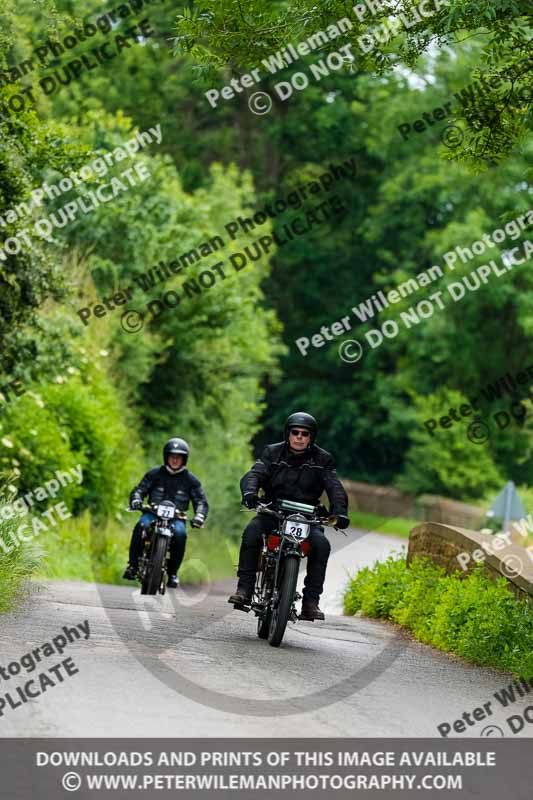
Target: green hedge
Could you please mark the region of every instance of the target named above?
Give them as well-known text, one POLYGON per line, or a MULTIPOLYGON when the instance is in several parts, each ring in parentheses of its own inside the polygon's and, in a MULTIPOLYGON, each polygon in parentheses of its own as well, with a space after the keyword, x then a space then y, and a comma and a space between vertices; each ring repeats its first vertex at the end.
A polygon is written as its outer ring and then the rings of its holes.
POLYGON ((495 582, 486 577, 481 564, 465 578, 456 573, 447 576, 443 569, 427 559, 414 559, 408 569, 404 557, 391 556, 384 562, 377 562, 373 568, 365 567, 349 582, 344 598, 344 611, 351 616, 359 611, 368 616, 385 618, 408 628, 417 639, 445 651, 454 653, 476 664, 500 668, 529 679, 533 678, 533 603, 516 599, 509 591, 507 581, 502 577, 495 582))
POLYGON ((7 473, 11 469, 17 477, 15 482, 20 497, 53 478, 56 470, 67 471, 79 464, 83 472, 82 484, 73 483, 62 486, 56 500, 49 499, 36 504, 36 508, 41 511, 62 500, 74 514, 80 514, 89 507, 101 519, 117 514, 125 505, 132 487, 144 475, 145 467, 136 429, 131 429, 131 421, 119 394, 101 365, 96 364, 83 375, 70 375, 60 383, 52 381, 40 384, 37 391, 30 389, 20 398, 4 407, 0 422, 0 469, 7 473))

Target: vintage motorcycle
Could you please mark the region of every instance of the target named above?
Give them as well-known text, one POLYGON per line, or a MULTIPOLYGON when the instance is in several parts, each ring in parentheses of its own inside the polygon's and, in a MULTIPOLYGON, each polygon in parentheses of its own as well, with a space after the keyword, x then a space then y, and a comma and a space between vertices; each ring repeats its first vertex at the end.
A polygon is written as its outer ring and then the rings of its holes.
POLYGON ((296 622, 298 618, 295 603, 302 598, 296 590, 300 561, 308 555, 310 545, 308 540, 312 524, 327 525, 327 518, 318 514, 327 510, 322 506, 315 506, 287 500, 280 500, 275 508, 259 503, 254 511, 275 517, 279 523, 272 532, 263 536, 263 545, 259 560, 258 569, 251 607, 258 619, 257 633, 260 638, 267 639, 271 646, 278 647, 283 639, 288 621, 296 622))
POLYGON ((173 535, 171 524, 174 519, 187 520, 187 514, 177 508, 172 501, 165 500, 155 505, 136 509, 125 509, 129 512, 147 512, 155 515, 156 519, 149 525, 143 537, 143 547, 139 562, 138 577, 141 583, 141 594, 154 595, 158 593, 165 595, 167 575, 166 562, 169 551, 169 544, 173 535))

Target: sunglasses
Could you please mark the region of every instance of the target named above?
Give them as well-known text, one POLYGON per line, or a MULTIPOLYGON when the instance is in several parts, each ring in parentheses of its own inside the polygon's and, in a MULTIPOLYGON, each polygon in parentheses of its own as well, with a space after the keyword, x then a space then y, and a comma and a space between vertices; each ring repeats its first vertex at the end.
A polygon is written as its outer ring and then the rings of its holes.
POLYGON ((310 431, 307 430, 291 429, 290 434, 296 437, 301 436, 304 438, 308 438, 310 435, 310 431))

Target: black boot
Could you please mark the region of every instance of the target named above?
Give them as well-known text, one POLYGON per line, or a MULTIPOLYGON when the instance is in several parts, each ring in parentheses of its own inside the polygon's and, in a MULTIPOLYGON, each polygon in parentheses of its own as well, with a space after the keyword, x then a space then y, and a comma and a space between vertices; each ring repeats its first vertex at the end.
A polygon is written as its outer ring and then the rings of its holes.
POLYGON ((312 600, 304 598, 302 604, 302 610, 299 619, 309 621, 322 620, 326 619, 324 613, 320 609, 317 600, 312 600))
POLYGON ((249 592, 249 593, 245 590, 237 587, 237 591, 228 598, 228 602, 234 605, 235 609, 249 611, 249 607, 252 600, 252 596, 253 592, 249 592))
POLYGON ((136 580, 138 571, 138 566, 136 565, 128 564, 128 565, 123 575, 123 579, 128 580, 136 580))
POLYGON ((177 576, 178 575, 168 575, 167 587, 170 588, 174 589, 179 587, 179 580, 177 576))

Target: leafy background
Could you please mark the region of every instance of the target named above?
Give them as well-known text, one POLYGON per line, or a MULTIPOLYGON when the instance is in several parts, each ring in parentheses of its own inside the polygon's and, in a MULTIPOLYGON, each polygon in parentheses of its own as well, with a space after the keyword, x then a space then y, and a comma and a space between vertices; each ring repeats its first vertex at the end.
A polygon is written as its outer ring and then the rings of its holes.
MULTIPOLYGON (((0 205, 5 210, 27 200, 32 188, 54 182, 140 131, 161 124, 164 139, 135 157, 145 164, 151 178, 54 234, 54 242, 36 240, 33 248, 0 262, 0 465, 8 482, 21 494, 46 480, 56 470, 82 463, 85 477, 80 491, 65 498, 74 517, 39 540, 44 575, 120 580, 131 521, 122 514, 130 489, 148 467, 160 462, 161 444, 172 434, 185 437, 193 445, 190 466, 202 479, 213 508, 209 530, 191 541, 191 554, 217 552, 217 542, 225 536, 230 543, 226 559, 213 557, 214 569, 231 570, 240 525, 238 480, 265 441, 278 441, 286 414, 304 407, 320 420, 320 443, 335 454, 342 476, 483 503, 510 478, 526 500, 532 470, 532 424, 507 427, 481 448, 467 439, 465 421, 428 437, 422 421, 468 401, 480 386, 532 363, 533 288, 529 263, 385 344, 353 366, 339 360, 337 343, 311 350, 304 359, 293 342, 350 313, 351 308, 379 290, 388 291, 434 264, 457 245, 467 246, 531 207, 531 104, 509 95, 511 88, 531 88, 530 35, 526 4, 521 2, 451 3, 406 34, 363 56, 355 41, 383 15, 355 24, 346 40, 353 43, 355 66, 333 73, 283 102, 276 98, 272 85, 340 46, 338 41, 260 83, 274 98, 273 111, 258 117, 247 109, 247 92, 212 109, 203 94, 261 63, 260 59, 350 13, 352 4, 208 0, 184 6, 168 2, 145 7, 135 21, 148 17, 156 34, 47 97, 38 87, 38 71, 0 87, 0 205), (131 282, 161 260, 169 261, 225 229, 227 221, 244 216, 324 172, 329 165, 356 158, 357 176, 333 189, 348 210, 147 324, 141 334, 125 334, 118 311, 84 326, 75 311, 131 282), (514 76, 467 108, 453 100, 482 73, 514 76), (397 127, 452 102, 452 114, 404 140, 397 127), (31 84, 37 104, 15 114, 6 104, 15 93, 31 84), (449 123, 464 128, 462 147, 451 151, 440 140, 449 123), (16 398, 8 382, 17 379, 26 393, 16 398)), ((49 37, 60 37, 114 6, 88 0, 82 7, 67 0, 1 0, 0 45, 3 70, 30 56, 49 37)), ((187 270, 188 279, 302 213, 289 210, 187 270)), ((47 75, 108 38, 102 33, 50 63, 47 75)), ((181 287, 181 275, 134 299, 127 309, 181 287)), ((485 256, 456 267, 454 281, 487 261, 485 256)), ((50 213, 77 196, 72 192, 46 204, 50 213)), ((396 314, 427 294, 423 291, 394 308, 396 314)), ((357 326, 347 337, 361 339, 368 326, 357 326)), ((3 230, 3 239, 15 234, 16 223, 3 230)), ((380 324, 392 315, 389 309, 378 316, 380 324)), ((110 36, 133 22, 127 17, 110 36)), ((134 162, 119 162, 112 175, 134 162)))

